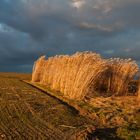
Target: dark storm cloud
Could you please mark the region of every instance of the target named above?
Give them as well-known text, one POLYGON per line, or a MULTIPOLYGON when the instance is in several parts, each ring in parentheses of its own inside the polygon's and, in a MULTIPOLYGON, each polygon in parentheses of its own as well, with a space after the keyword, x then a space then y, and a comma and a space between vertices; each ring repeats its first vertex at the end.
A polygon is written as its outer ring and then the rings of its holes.
POLYGON ((26 2, 22 0, 1 0, 0 3, 0 22, 1 22, 13 28, 22 32, 24 32, 30 34, 33 38, 38 39, 36 40, 43 38, 41 37, 46 36, 46 32, 47 28, 45 27, 46 21, 44 24, 44 21, 42 17, 44 15, 37 15, 30 4, 28 6, 28 0, 26 4, 26 2), (30 11, 31 10, 33 11, 30 11))
POLYGON ((77 51, 91 50, 100 53, 105 57, 112 57, 112 56, 125 58, 130 57, 135 58, 139 63, 140 57, 138 52, 140 51, 140 43, 139 39, 140 33, 140 1, 138 0, 94 0, 1 0, 0 3, 0 71, 30 71, 33 63, 40 55, 46 54, 47 56, 51 56, 57 54, 71 54, 77 51))

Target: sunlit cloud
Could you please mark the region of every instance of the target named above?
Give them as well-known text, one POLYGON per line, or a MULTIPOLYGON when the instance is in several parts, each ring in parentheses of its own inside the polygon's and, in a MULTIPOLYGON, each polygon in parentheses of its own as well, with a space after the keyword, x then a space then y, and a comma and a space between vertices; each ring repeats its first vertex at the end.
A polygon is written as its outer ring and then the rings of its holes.
POLYGON ((79 9, 84 5, 85 1, 83 0, 73 0, 72 2, 72 6, 77 9, 79 9))

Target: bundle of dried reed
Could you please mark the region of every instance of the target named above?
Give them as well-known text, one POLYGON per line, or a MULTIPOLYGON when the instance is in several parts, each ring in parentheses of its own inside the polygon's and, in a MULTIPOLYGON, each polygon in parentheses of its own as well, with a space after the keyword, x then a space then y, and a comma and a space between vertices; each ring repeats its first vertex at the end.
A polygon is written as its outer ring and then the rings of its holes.
POLYGON ((108 60, 109 68, 109 78, 108 91, 109 91, 115 95, 127 95, 128 85, 130 82, 130 80, 131 82, 138 71, 139 70, 138 66, 135 61, 130 60, 132 59, 128 59, 112 58, 114 59, 110 59, 108 60))
POLYGON ((138 85, 138 89, 137 93, 139 100, 140 98, 140 78, 139 76, 138 85))
POLYGON ((45 56, 41 56, 34 64, 33 68, 32 77, 32 81, 36 82, 40 82, 41 80, 42 74, 43 76, 44 67, 46 60, 45 61, 45 56))
POLYGON ((65 95, 63 96, 73 99, 83 99, 88 96, 94 95, 94 93, 97 89, 102 87, 104 85, 108 86, 107 87, 107 92, 111 92, 112 94, 119 95, 124 95, 128 92, 126 92, 128 84, 132 79, 138 70, 138 68, 137 64, 133 61, 129 59, 125 60, 119 59, 118 58, 106 60, 101 58, 100 55, 92 52, 79 52, 71 56, 65 55, 63 55, 52 57, 47 60, 46 61, 44 56, 38 59, 35 63, 32 76, 32 81, 47 85, 52 89, 59 91, 65 95))

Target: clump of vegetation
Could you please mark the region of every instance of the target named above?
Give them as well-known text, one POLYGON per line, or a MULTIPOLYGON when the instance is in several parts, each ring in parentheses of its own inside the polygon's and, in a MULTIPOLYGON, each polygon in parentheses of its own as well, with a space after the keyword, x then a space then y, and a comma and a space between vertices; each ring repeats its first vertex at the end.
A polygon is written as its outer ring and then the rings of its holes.
POLYGON ((96 96, 100 93, 104 93, 102 94, 106 96, 115 95, 127 95, 128 93, 128 87, 130 82, 131 82, 138 71, 138 66, 135 62, 130 59, 121 59, 117 58, 111 59, 102 59, 100 55, 92 52, 80 52, 82 53, 77 53, 71 56, 65 55, 63 55, 52 57, 46 60, 44 55, 36 61, 33 69, 32 78, 32 82, 38 82, 45 85, 49 86, 52 89, 60 92, 64 94, 64 96, 70 99, 78 99, 76 100, 88 99, 93 98, 91 97, 96 96))
POLYGON ((132 123, 130 124, 129 124, 125 126, 121 127, 117 129, 117 135, 121 138, 127 140, 136 140, 140 138, 140 125, 139 127, 136 123, 132 123))

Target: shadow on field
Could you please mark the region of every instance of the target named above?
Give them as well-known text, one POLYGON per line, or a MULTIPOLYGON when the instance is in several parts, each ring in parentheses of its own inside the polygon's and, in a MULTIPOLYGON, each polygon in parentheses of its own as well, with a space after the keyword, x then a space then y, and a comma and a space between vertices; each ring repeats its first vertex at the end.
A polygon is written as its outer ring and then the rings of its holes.
POLYGON ((103 128, 101 129, 96 129, 94 133, 89 137, 89 140, 124 140, 122 139, 121 138, 117 136, 117 133, 116 135, 117 128, 103 128))

